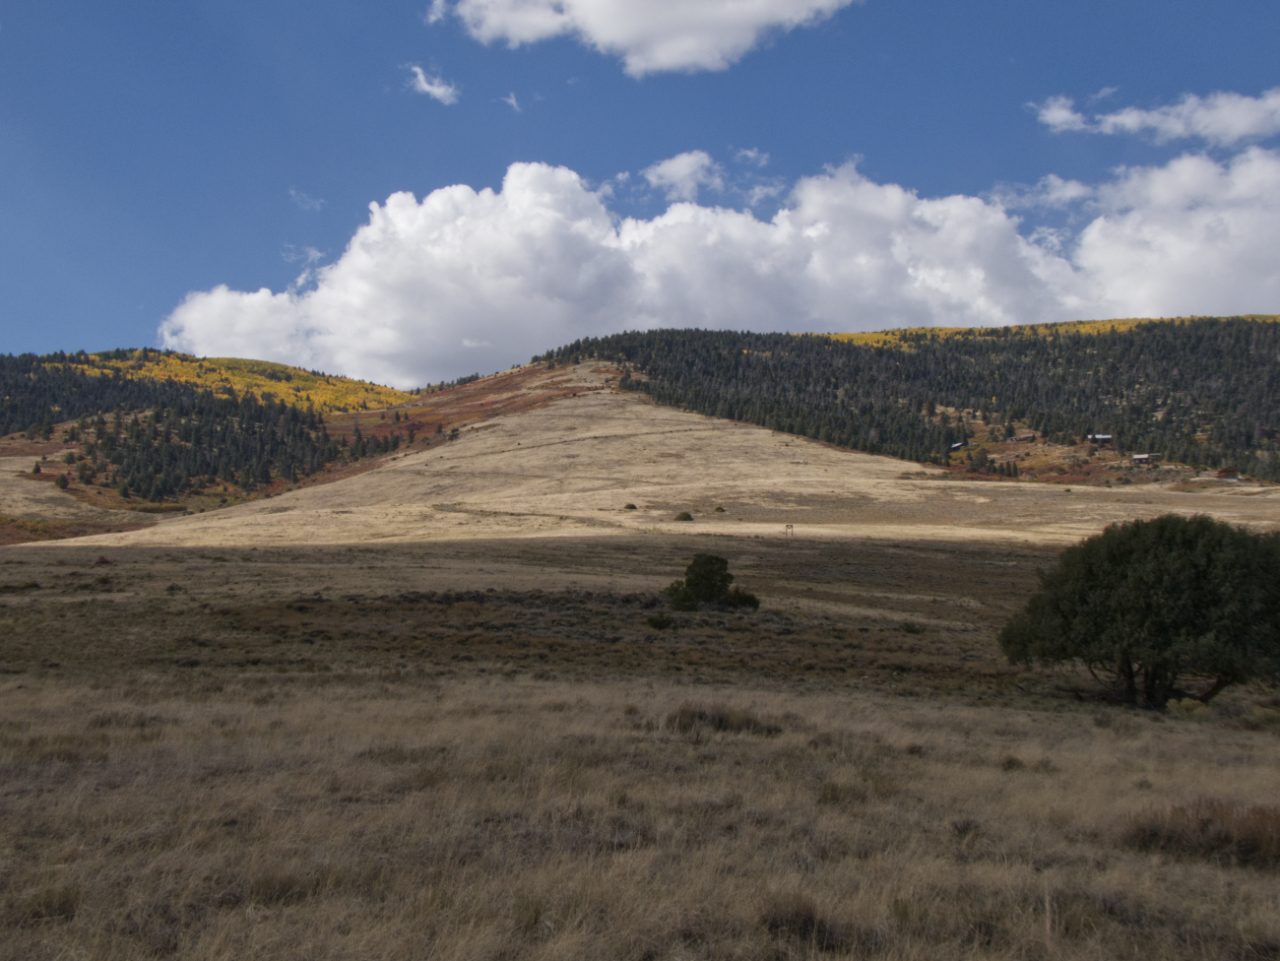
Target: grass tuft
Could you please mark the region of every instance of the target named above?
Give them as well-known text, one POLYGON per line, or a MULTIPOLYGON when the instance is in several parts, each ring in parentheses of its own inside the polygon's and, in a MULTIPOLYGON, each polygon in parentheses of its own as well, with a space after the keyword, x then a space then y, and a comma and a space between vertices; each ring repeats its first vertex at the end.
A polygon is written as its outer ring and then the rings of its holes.
POLYGON ((775 894, 762 909, 759 921, 773 936, 795 941, 805 946, 822 951, 846 951, 855 946, 858 940, 849 926, 834 922, 820 913, 812 899, 797 893, 775 894))
POLYGON ((686 702, 667 716, 666 723, 669 728, 681 733, 696 733, 705 728, 715 732, 746 733, 764 736, 776 736, 782 732, 782 727, 778 724, 767 722, 748 710, 733 708, 723 705, 697 705, 686 702))
POLYGON ((1272 805, 1245 805, 1213 798, 1200 798, 1186 805, 1175 805, 1164 809, 1148 808, 1130 818, 1123 832, 1123 843, 1128 847, 1147 852, 1156 851, 1224 864, 1262 868, 1280 868, 1280 807, 1272 805))
POLYGON ((41 887, 35 891, 27 901, 24 920, 29 924, 36 925, 51 922, 66 922, 74 919, 81 905, 82 895, 80 888, 71 885, 41 887))

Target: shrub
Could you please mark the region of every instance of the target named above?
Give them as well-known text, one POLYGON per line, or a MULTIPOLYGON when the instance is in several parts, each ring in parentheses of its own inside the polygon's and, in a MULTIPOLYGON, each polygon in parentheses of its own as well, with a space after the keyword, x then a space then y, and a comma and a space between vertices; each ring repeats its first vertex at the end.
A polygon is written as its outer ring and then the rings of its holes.
POLYGON ((673 627, 676 623, 675 619, 664 613, 660 613, 647 618, 647 624, 652 628, 660 631, 673 627))
POLYGON ((677 521, 693 521, 693 517, 690 513, 686 511, 678 514, 674 519, 677 521))
POLYGON ((671 609, 677 611, 689 612, 698 610, 698 599, 682 580, 673 582, 664 592, 668 595, 671 609))
POLYGON ((66 490, 68 486, 68 481, 66 475, 60 473, 55 481, 55 486, 61 490, 66 490))
POLYGON ((1280 568, 1280 536, 1256 534, 1206 517, 1167 516, 1115 525, 1064 552, 1056 570, 1041 576, 1040 590, 1000 633, 1000 645, 1012 663, 1082 661, 1096 677, 1098 669, 1116 678, 1126 700, 1162 709, 1170 699, 1195 698, 1206 703, 1227 686, 1257 678, 1280 679, 1280 592, 1275 589, 1275 571, 1280 568), (1202 678, 1209 683, 1197 694, 1178 687, 1183 677, 1202 678))
POLYGON ((750 592, 734 586, 718 601, 722 604, 731 607, 748 607, 754 610, 758 610, 760 602, 757 596, 750 592))
POLYGON ((637 506, 633 503, 629 503, 624 506, 624 510, 636 510, 637 506))

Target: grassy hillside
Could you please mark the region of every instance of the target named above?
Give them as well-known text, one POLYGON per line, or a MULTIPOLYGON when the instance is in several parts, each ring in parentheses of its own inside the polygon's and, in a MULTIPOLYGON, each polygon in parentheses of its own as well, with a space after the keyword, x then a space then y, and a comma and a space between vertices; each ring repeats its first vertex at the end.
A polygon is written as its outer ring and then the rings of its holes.
MULTIPOLYGON (((215 361, 147 351, 118 351, 103 355, 0 356, 0 443, 4 456, 24 461, 24 482, 50 484, 93 507, 153 514, 214 509, 364 472, 397 451, 422 450, 450 442, 465 428, 493 417, 532 409, 576 391, 557 374, 527 367, 482 379, 473 376, 413 394, 252 360, 215 361)), ((54 538, 86 532, 79 527, 45 523, 49 517, 0 518, 0 543, 54 538)))
POLYGON ((626 365, 636 374, 624 385, 648 393, 657 401, 704 414, 740 420, 873 453, 948 466, 976 438, 1000 442, 1022 436, 1088 451, 1090 435, 1110 435, 1108 450, 1150 454, 1155 461, 1243 471, 1263 479, 1280 480, 1280 367, 1280 327, 1272 316, 1109 322, 942 331, 932 329, 874 334, 869 342, 815 335, 758 334, 691 330, 659 330, 578 341, 543 356, 554 363, 592 355, 626 365))

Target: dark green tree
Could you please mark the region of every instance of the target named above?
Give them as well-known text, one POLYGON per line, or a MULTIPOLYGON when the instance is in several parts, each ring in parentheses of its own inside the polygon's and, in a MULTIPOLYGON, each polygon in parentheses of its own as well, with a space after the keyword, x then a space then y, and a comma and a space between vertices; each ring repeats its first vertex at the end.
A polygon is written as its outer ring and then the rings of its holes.
POLYGON ((693 559, 686 569, 685 585, 699 602, 709 603, 717 601, 726 594, 734 579, 733 575, 728 572, 728 561, 721 557, 700 553, 694 555, 693 559))
POLYGON ((728 571, 728 561, 722 557, 698 553, 686 568, 684 579, 675 581, 664 591, 670 599, 671 609, 679 611, 695 611, 701 603, 716 603, 728 606, 740 606, 758 609, 759 602, 755 595, 735 587, 731 588, 734 577, 728 571))
POLYGON ((1114 677, 1127 700, 1160 709, 1171 699, 1193 697, 1206 703, 1229 685, 1260 678, 1280 679, 1280 536, 1258 534, 1203 516, 1190 518, 1168 515, 1147 521, 1140 520, 1114 525, 1064 552, 1055 571, 1041 576, 1040 590, 1004 628, 998 641, 1012 663, 1082 661, 1096 677, 1102 671, 1114 677), (1198 694, 1179 686, 1190 680, 1200 682, 1198 694))

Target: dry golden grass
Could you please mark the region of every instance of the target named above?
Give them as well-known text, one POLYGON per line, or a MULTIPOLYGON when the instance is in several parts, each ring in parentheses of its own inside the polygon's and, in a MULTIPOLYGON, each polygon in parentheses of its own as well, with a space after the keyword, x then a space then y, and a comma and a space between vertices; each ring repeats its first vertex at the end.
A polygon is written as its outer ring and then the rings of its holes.
POLYGON ((1197 798, 1189 804, 1177 805, 1162 809, 1150 808, 1131 818, 1125 840, 1135 849, 1147 851, 1163 851, 1179 855, 1209 859, 1225 863, 1270 868, 1280 867, 1280 807, 1273 805, 1247 805, 1213 798, 1197 798))
POLYGON ((1280 895, 1273 861, 1257 855, 1280 793, 1280 722, 1273 691, 1230 690, 1213 709, 1180 704, 1166 718, 1109 706, 1079 673, 1013 669, 998 659, 993 636, 1052 554, 1002 545, 788 544, 622 538, 307 550, 149 550, 55 545, 0 550, 0 959, 595 959, 1274 958, 1280 955, 1280 895), (697 550, 718 550, 764 603, 759 614, 703 610, 660 632, 647 628, 648 605, 697 550))
POLYGON ((1224 795, 1246 805, 1275 795, 1278 746, 1274 735, 1111 712, 1011 712, 929 702, 736 688, 700 692, 700 711, 745 723, 683 725, 689 687, 649 681, 547 682, 518 678, 275 681, 264 675, 185 686, 140 673, 89 686, 5 685, 0 746, 5 867, 0 892, 4 958, 800 958, 821 957, 942 958, 1274 957, 1280 949, 1280 913, 1274 872, 1131 850, 1126 826, 1150 806, 1224 795))

